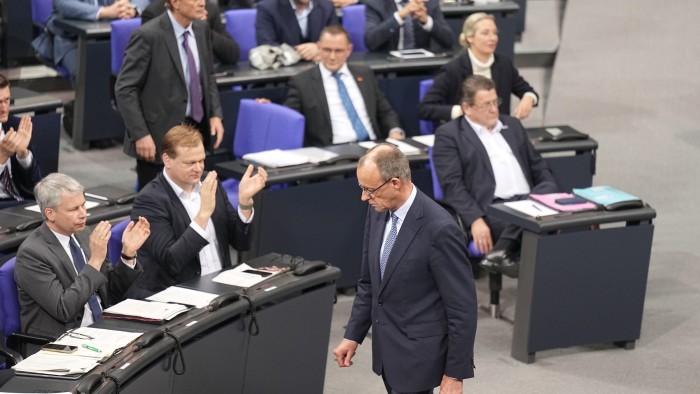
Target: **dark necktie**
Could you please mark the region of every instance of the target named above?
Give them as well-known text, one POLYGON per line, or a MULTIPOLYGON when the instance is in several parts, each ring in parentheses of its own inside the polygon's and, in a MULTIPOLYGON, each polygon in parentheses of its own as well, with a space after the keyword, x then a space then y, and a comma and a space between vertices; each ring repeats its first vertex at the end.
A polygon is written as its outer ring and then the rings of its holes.
POLYGON ((23 201, 24 199, 19 193, 15 187, 13 183, 10 174, 9 161, 8 159, 8 163, 0 176, 0 179, 7 193, 13 198, 18 201, 23 201))
POLYGON ((368 133, 357 112, 353 104, 346 87, 341 78, 341 76, 337 71, 331 74, 336 79, 339 95, 342 103, 347 113, 357 137, 357 141, 363 141, 368 139, 369 137, 368 133))
MULTIPOLYGON (((413 19, 410 14, 404 18, 403 31, 403 49, 415 49, 414 27, 413 23, 413 19)), ((403 8, 409 3, 405 0, 400 2, 403 8)))
MULTIPOLYGON (((81 250, 77 243, 71 235, 69 244, 72 257, 76 270, 80 273, 86 265, 86 263, 81 250)), ((92 311, 94 322, 98 321, 102 316, 102 310, 97 299, 96 295, 93 293, 89 299, 88 303, 92 311)))
POLYGON ((183 35, 183 45, 187 58, 188 70, 189 76, 191 112, 191 116, 193 120, 199 123, 203 118, 202 93, 198 74, 194 57, 188 43, 189 31, 185 31, 183 35))
POLYGON ((391 217, 392 223, 390 231, 385 241, 383 250, 380 259, 380 279, 383 279, 384 273, 386 268, 387 262, 397 236, 397 224, 398 216, 392 212, 391 217))

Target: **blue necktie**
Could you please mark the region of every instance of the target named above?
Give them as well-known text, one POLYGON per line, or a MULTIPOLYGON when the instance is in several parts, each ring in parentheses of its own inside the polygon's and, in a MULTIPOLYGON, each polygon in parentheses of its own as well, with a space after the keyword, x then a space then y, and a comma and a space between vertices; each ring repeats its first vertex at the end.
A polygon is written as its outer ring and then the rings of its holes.
POLYGON ((397 236, 397 226, 398 216, 392 212, 391 217, 392 223, 390 231, 385 241, 383 250, 380 259, 380 279, 383 279, 384 273, 386 268, 387 262, 397 236))
MULTIPOLYGON (((79 274, 86 265, 85 258, 84 260, 83 254, 80 248, 72 236, 71 235, 69 244, 70 246, 70 250, 74 264, 79 274)), ((102 310, 97 299, 96 295, 93 293, 89 299, 88 303, 92 311, 93 319, 96 323, 102 316, 102 310)))
POLYGON ((192 51, 190 49, 188 42, 189 31, 185 31, 183 35, 183 45, 187 57, 190 91, 191 112, 191 116, 193 120, 199 123, 203 118, 202 96, 200 83, 195 61, 192 51))
POLYGON ((359 116, 353 104, 346 87, 341 78, 341 76, 337 71, 331 74, 336 80, 341 101, 347 113, 357 137, 357 141, 363 141, 368 139, 369 137, 368 133, 359 116))
MULTIPOLYGON (((403 49, 415 49, 415 43, 414 30, 413 19, 410 14, 404 18, 403 31, 403 49)), ((402 7, 405 7, 409 1, 405 0, 401 2, 402 7)))

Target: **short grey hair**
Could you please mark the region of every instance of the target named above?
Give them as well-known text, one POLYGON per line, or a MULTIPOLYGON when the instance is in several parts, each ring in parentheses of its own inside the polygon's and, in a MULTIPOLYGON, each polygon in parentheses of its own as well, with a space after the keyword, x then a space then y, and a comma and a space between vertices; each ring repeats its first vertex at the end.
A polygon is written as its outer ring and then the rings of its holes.
POLYGON ((385 181, 395 177, 399 178, 402 182, 410 182, 411 178, 410 166, 407 158, 396 146, 388 143, 381 143, 371 148, 358 162, 358 166, 367 165, 371 163, 375 164, 379 172, 381 178, 385 181))
POLYGON ((77 180, 65 174, 59 173, 51 173, 44 178, 34 187, 34 196, 39 205, 42 216, 45 218, 44 212, 46 208, 55 208, 59 205, 64 194, 83 194, 84 188, 77 180))

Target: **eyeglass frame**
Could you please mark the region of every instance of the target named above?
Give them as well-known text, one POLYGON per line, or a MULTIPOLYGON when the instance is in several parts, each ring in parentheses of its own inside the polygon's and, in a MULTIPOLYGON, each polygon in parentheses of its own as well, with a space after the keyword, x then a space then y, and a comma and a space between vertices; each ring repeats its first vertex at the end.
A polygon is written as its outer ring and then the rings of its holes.
POLYGON ((492 100, 488 102, 477 105, 476 104, 470 105, 473 107, 477 109, 482 111, 487 109, 491 107, 491 106, 495 106, 497 108, 502 104, 502 100, 503 99, 499 98, 496 100, 492 100))
POLYGON ((375 193, 393 179, 396 177, 391 177, 393 178, 390 178, 384 182, 379 186, 373 189, 367 189, 361 186, 360 187, 363 193, 365 193, 368 197, 368 198, 372 199, 376 196, 375 193))

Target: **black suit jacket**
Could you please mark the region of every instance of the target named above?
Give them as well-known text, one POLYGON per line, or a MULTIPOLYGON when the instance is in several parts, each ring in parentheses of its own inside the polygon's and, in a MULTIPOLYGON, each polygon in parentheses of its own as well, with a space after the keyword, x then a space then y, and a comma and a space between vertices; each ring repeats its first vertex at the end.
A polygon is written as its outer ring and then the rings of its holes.
MULTIPOLYGON (((433 150, 433 161, 438 178, 444 194, 444 201, 453 207, 459 214, 464 222, 470 225, 478 218, 486 216, 489 205, 493 202, 496 184, 492 167, 486 150, 475 132, 464 117, 459 117, 438 128, 436 132, 433 150)), ((545 161, 535 150, 530 142, 522 125, 516 118, 501 114, 500 119, 505 126, 501 133, 513 152, 533 193, 551 193, 559 191, 557 185, 545 161)))
MULTIPOLYGON (((123 300, 126 291, 142 270, 139 262, 134 270, 119 262, 114 267, 106 259, 98 272, 89 264, 77 275, 71 259, 49 227, 44 222, 40 227, 33 231, 18 249, 15 270, 15 279, 17 283, 21 313, 22 332, 56 337, 69 329, 79 327, 83 318, 84 306, 93 293, 97 291, 102 302, 102 307, 106 308, 123 300)), ((87 228, 75 236, 86 257, 87 262, 90 258, 89 237, 92 230, 87 228)))
MULTIPOLYGON (((150 222, 151 234, 138 253, 139 262, 144 266, 144 274, 137 282, 137 286, 150 292, 157 292, 168 287, 200 275, 201 271, 199 252, 209 242, 203 238, 190 226, 191 220, 185 208, 161 171, 158 176, 141 190, 134 201, 131 217, 135 220, 141 215, 150 222)), ((240 222, 238 214, 229 201, 223 188, 219 182, 216 197, 216 207, 211 219, 214 225, 219 247, 222 269, 232 265, 229 250, 229 244, 237 250, 242 251, 249 249, 248 225, 240 222)))
MULTIPOLYGON (((40 168, 38 164, 38 158, 34 155, 30 167, 25 169, 20 165, 15 154, 10 159, 12 180, 14 185, 22 197, 26 199, 34 199, 33 188, 40 181, 42 177, 40 168)), ((2 125, 3 130, 8 131, 12 128, 17 131, 20 119, 11 115, 7 122, 2 125)), ((0 200, 0 208, 16 204, 14 200, 9 202, 9 204, 3 204, 3 200, 0 200)), ((30 151, 31 149, 31 142, 30 144, 30 151)))
MULTIPOLYGON (((115 87, 116 96, 119 108, 126 127, 126 135, 124 141, 124 152, 130 156, 136 157, 135 141, 150 134, 156 145, 156 162, 161 164, 161 140, 168 131, 185 120, 188 94, 178 48, 178 44, 168 13, 164 13, 134 31, 127 46, 123 63, 115 87)), ((212 52, 208 24, 203 21, 193 21, 192 25, 197 45, 200 62, 200 79, 202 90, 204 112, 203 127, 208 130, 208 119, 214 116, 223 118, 218 91, 213 72, 212 52)), ((208 146, 209 133, 204 130, 205 146, 208 146)))
MULTIPOLYGON (((234 39, 228 34, 222 21, 220 12, 216 4, 207 1, 205 5, 207 13, 207 21, 210 27, 212 46, 214 56, 220 63, 229 64, 234 64, 238 62, 240 55, 240 50, 238 45, 234 39)), ((143 24, 165 12, 165 0, 155 0, 140 14, 143 24)))
MULTIPOLYGON (((425 95, 418 108, 419 117, 423 119, 447 121, 451 120, 451 111, 453 106, 460 104, 462 94, 461 89, 462 83, 465 79, 473 74, 473 68, 466 49, 458 56, 442 67, 439 73, 435 76, 433 85, 425 95)), ((491 70, 492 78, 495 84, 498 97, 500 98, 499 113, 505 115, 510 114, 511 101, 511 93, 522 99, 525 93, 530 92, 537 95, 533 88, 520 76, 511 59, 505 55, 495 53, 491 70)))
POLYGON ((361 343, 371 326, 373 369, 375 373, 384 375, 392 388, 401 392, 423 391, 439 386, 443 375, 461 379, 473 377, 473 351, 477 318, 477 306, 474 282, 463 236, 454 219, 438 204, 418 190, 416 197, 405 218, 388 259, 383 280, 380 279, 379 267, 380 251, 388 213, 379 213, 369 207, 365 227, 361 274, 353 307, 344 338, 361 343))
MULTIPOLYGON (((284 105, 297 111, 305 116, 305 146, 326 146, 332 144, 333 138, 331 119, 321 73, 319 65, 298 74, 290 79, 288 95, 284 105)), ((401 125, 398 116, 393 110, 390 104, 379 88, 372 70, 365 66, 353 65, 348 65, 362 95, 372 126, 378 139, 387 138, 390 130, 401 125)))
MULTIPOLYGON (((371 51, 382 51, 386 52, 398 49, 401 27, 392 14, 398 10, 393 0, 366 0, 365 5, 366 24, 365 29, 365 45, 371 51)), ((454 35, 443 16, 438 0, 428 0, 424 4, 427 8, 427 12, 433 19, 433 29, 429 32, 425 31, 416 19, 412 19, 416 48, 431 49, 431 38, 443 49, 448 50, 454 46, 454 35)))
POLYGON ((329 0, 314 0, 313 8, 308 16, 307 37, 304 38, 289 0, 263 0, 257 4, 257 12, 255 25, 257 45, 280 45, 284 43, 293 46, 308 42, 317 42, 323 28, 329 25, 340 24, 333 5, 329 0))

